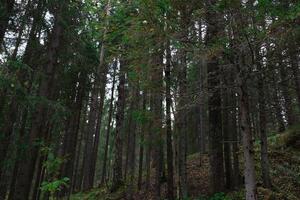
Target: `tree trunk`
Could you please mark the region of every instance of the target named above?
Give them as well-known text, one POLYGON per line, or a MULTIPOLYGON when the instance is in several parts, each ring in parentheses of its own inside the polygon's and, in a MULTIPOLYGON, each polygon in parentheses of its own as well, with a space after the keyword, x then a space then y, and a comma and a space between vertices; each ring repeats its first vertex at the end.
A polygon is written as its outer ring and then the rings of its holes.
POLYGON ((266 122, 267 124, 266 113, 266 105, 265 96, 264 89, 265 91, 264 85, 265 75, 264 77, 264 72, 261 65, 258 60, 257 67, 260 72, 260 77, 258 77, 258 84, 259 104, 259 123, 260 131, 261 153, 261 163, 262 175, 263 183, 264 187, 269 188, 271 188, 271 182, 269 170, 268 146, 267 139, 266 122))
POLYGON ((115 61, 114 65, 113 78, 112 83, 111 94, 109 108, 109 114, 108 119, 106 132, 106 136, 104 150, 103 167, 101 180, 101 184, 107 183, 106 182, 106 170, 107 164, 108 150, 109 140, 111 124, 113 112, 113 103, 114 99, 115 81, 116 71, 117 65, 117 61, 115 61))
POLYGON ((136 150, 136 132, 137 124, 135 119, 133 119, 133 112, 139 109, 139 105, 140 95, 139 85, 138 85, 132 89, 133 96, 132 97, 132 102, 133 104, 131 112, 132 124, 131 131, 131 141, 129 149, 129 186, 128 191, 130 199, 134 198, 133 197, 134 189, 135 167, 135 164, 136 160, 135 156, 136 150))
POLYGON ((153 147, 152 158, 153 162, 154 174, 154 185, 153 185, 155 192, 153 198, 157 200, 161 199, 161 188, 162 166, 162 154, 161 152, 163 147, 162 138, 162 96, 161 91, 163 86, 162 83, 162 78, 163 74, 162 67, 162 53, 160 50, 156 50, 156 52, 152 56, 152 61, 153 67, 151 73, 151 82, 153 85, 151 92, 151 105, 152 123, 151 130, 153 137, 152 136, 154 146, 153 147))
MULTIPOLYGON (((67 162, 63 164, 62 170, 61 177, 68 177, 70 183, 73 183, 73 177, 74 169, 76 154, 76 148, 78 143, 77 140, 80 126, 81 113, 83 105, 83 98, 85 94, 85 90, 86 74, 82 73, 79 76, 79 82, 76 81, 77 86, 75 95, 73 101, 72 115, 70 120, 70 124, 67 129, 63 144, 64 148, 65 146, 65 152, 64 150, 63 156, 67 157, 67 162)), ((71 192, 72 185, 71 184, 70 188, 63 188, 62 192, 60 192, 64 195, 70 195, 70 190, 71 192)))
POLYGON ((285 123, 283 119, 283 113, 281 104, 279 98, 280 100, 279 93, 279 89, 277 81, 276 72, 273 72, 272 75, 272 82, 275 87, 274 88, 271 95, 272 95, 274 102, 275 112, 277 123, 278 128, 278 132, 280 133, 285 131, 285 123))
POLYGON ((76 151, 75 165, 74 172, 72 180, 73 180, 72 185, 72 191, 73 191, 77 192, 81 190, 83 176, 82 178, 82 165, 80 165, 83 142, 85 140, 84 136, 86 124, 86 122, 88 115, 88 111, 87 106, 88 108, 87 102, 85 106, 85 107, 82 112, 83 112, 82 115, 83 117, 81 121, 79 133, 78 142, 79 142, 76 151))
POLYGON ((231 105, 230 103, 231 91, 232 84, 230 83, 228 71, 222 70, 223 75, 222 94, 222 123, 224 142, 224 161, 226 184, 226 189, 230 189, 229 190, 233 188, 233 182, 232 178, 233 173, 232 164, 232 152, 231 148, 232 140, 232 132, 230 128, 231 123, 230 122, 231 105))
MULTIPOLYGON (((47 113, 47 106, 40 103, 37 107, 36 112, 33 116, 32 123, 32 127, 30 132, 29 145, 29 149, 23 152, 26 159, 21 161, 20 168, 18 174, 18 180, 16 186, 16 191, 13 195, 13 199, 18 200, 25 200, 29 198, 29 194, 31 187, 31 183, 35 166, 35 164, 39 149, 39 147, 34 145, 34 141, 35 142, 42 139, 46 134, 44 129, 47 113)), ((65 5, 60 7, 55 16, 55 21, 47 53, 47 63, 45 69, 45 74, 41 82, 39 90, 39 96, 49 99, 51 99, 51 89, 53 86, 53 82, 58 49, 60 44, 60 38, 62 34, 62 24, 61 26, 62 17, 60 12, 64 9, 65 5)), ((66 5, 66 2, 62 3, 66 5)))
MULTIPOLYGON (((99 66, 97 67, 94 88, 92 92, 92 96, 91 109, 89 118, 88 133, 85 149, 83 171, 83 190, 87 190, 92 188, 94 180, 95 168, 98 150, 102 114, 104 98, 105 94, 106 81, 107 67, 104 62, 106 36, 107 32, 108 23, 108 19, 106 19, 103 36, 102 46, 101 47, 99 61, 99 66), (98 97, 99 91, 101 97, 100 102, 98 102, 98 97), (95 134, 95 139, 93 142, 93 137, 95 134), (96 105, 99 103, 99 107, 96 105)), ((105 10, 105 15, 109 17, 110 11, 110 1, 108 1, 105 10)))
POLYGON ((101 125, 103 112, 103 108, 105 96, 105 92, 107 77, 106 79, 107 71, 107 67, 104 68, 106 68, 101 77, 102 77, 101 81, 102 83, 100 91, 99 114, 98 112, 98 114, 96 127, 95 132, 95 137, 93 145, 91 163, 89 173, 90 178, 90 182, 91 186, 93 186, 95 173, 96 164, 98 156, 99 145, 100 135, 101 125))
POLYGON ((123 183, 122 172, 122 154, 123 156, 122 149, 122 136, 124 120, 125 100, 125 71, 124 67, 126 67, 124 62, 120 62, 119 82, 118 89, 118 99, 116 104, 117 108, 116 115, 116 128, 115 139, 114 146, 115 144, 114 151, 115 158, 113 169, 113 177, 111 191, 117 191, 123 183))
MULTIPOLYGON (((188 194, 187 179, 187 114, 189 113, 189 109, 185 107, 187 107, 187 48, 183 45, 179 51, 179 59, 180 61, 178 79, 179 95, 177 113, 176 119, 178 134, 178 158, 179 192, 179 198, 187 198, 188 194)), ((180 10, 181 14, 181 36, 182 37, 180 42, 187 41, 189 40, 188 35, 188 31, 190 24, 190 13, 187 5, 180 10)))
MULTIPOLYGON (((295 124, 295 115, 293 111, 293 107, 291 96, 289 90, 290 85, 289 84, 289 77, 287 69, 284 67, 282 61, 280 61, 279 65, 280 69, 281 87, 282 92, 284 99, 284 105, 285 105, 287 121, 289 126, 291 126, 295 124)), ((282 58, 282 56, 279 57, 282 58)))
POLYGON ((99 102, 98 101, 98 89, 100 80, 96 80, 99 78, 96 78, 93 88, 92 93, 91 99, 90 110, 88 120, 88 127, 86 131, 85 145, 84 149, 83 170, 83 178, 82 187, 83 191, 90 190, 93 184, 91 181, 90 171, 90 167, 92 160, 93 140, 96 128, 96 123, 99 109, 98 106, 99 102))
MULTIPOLYGON (((144 152, 145 134, 147 126, 147 123, 143 123, 142 126, 140 136, 140 140, 139 157, 139 161, 138 178, 138 189, 141 190, 142 184, 143 166, 144 156, 144 152)), ((143 114, 144 116, 146 112, 147 100, 147 93, 144 89, 143 94, 143 106, 142 104, 143 110, 143 114)))
POLYGON ((167 191, 167 198, 170 200, 174 200, 174 179, 173 158, 173 149, 172 140, 171 109, 172 100, 171 93, 171 54, 169 41, 167 42, 166 51, 166 65, 165 69, 166 99, 166 131, 167 151, 167 191))
MULTIPOLYGON (((146 150, 146 188, 149 188, 150 186, 151 169, 151 154, 153 147, 152 149, 153 143, 153 135, 151 130, 150 130, 152 127, 152 121, 151 121, 146 125, 149 131, 147 131, 146 146, 147 147, 146 150)), ((151 99, 150 101, 150 107, 152 106, 151 99)), ((151 96, 150 94, 149 96, 151 96)))
POLYGON ((237 100, 235 94, 237 93, 233 93, 231 97, 233 103, 232 104, 233 108, 231 118, 231 129, 233 133, 232 135, 233 143, 232 147, 233 157, 233 168, 234 174, 233 172, 234 188, 236 189, 240 187, 241 183, 240 162, 239 164, 239 146, 240 142, 239 133, 240 127, 237 125, 241 122, 238 122, 239 116, 239 114, 236 109, 238 107, 237 104, 237 100))
MULTIPOLYGON (((210 94, 208 102, 209 118, 209 142, 210 172, 210 176, 211 190, 213 193, 223 191, 224 189, 224 169, 223 165, 224 157, 223 159, 222 127, 221 104, 220 81, 220 71, 218 61, 218 57, 214 56, 207 62, 208 76, 208 85, 210 89, 210 94)), ((220 33, 220 26, 218 17, 222 17, 211 7, 217 4, 217 0, 208 0, 209 5, 208 10, 206 14, 207 22, 207 34, 206 43, 209 45, 213 45, 217 38, 220 33)))
POLYGON ((244 153, 245 165, 245 180, 246 196, 246 200, 258 200, 256 184, 255 167, 254 159, 253 140, 249 124, 249 117, 248 112, 249 114, 248 96, 247 91, 245 88, 246 87, 242 85, 240 86, 239 97, 240 95, 241 122, 242 140, 244 153))

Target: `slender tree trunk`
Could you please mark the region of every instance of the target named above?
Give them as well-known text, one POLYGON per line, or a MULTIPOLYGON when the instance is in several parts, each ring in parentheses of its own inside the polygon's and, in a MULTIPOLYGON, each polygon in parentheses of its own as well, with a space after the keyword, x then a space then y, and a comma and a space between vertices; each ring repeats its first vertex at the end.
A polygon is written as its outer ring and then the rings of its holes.
MULTIPOLYGON (((106 22, 103 35, 103 39, 101 48, 100 53, 99 61, 99 65, 96 72, 96 76, 94 88, 92 92, 91 112, 89 118, 88 134, 85 149, 85 157, 83 171, 83 190, 89 190, 93 185, 95 170, 96 161, 98 150, 99 140, 100 134, 100 130, 104 98, 105 93, 106 79, 107 67, 104 62, 106 35, 107 33, 108 21, 106 18, 106 22), (100 103, 98 101, 98 97, 99 91, 101 96, 100 103), (95 134, 95 139, 93 142, 93 137, 95 134), (96 105, 99 104, 99 107, 96 105)), ((110 11, 110 1, 108 1, 105 11, 105 15, 109 17, 110 11)))
POLYGON ((166 93, 166 127, 167 155, 167 184, 168 188, 167 197, 170 200, 174 200, 174 179, 173 158, 173 154, 172 135, 171 114, 171 106, 172 102, 171 93, 171 55, 170 46, 169 42, 167 42, 166 51, 166 64, 165 73, 166 93))
MULTIPOLYGON (((138 178, 138 189, 141 190, 142 184, 143 169, 144 153, 145 134, 147 125, 147 123, 143 123, 142 126, 140 136, 140 140, 139 157, 139 161, 138 178)), ((147 93, 144 89, 143 96, 143 113, 145 116, 146 111, 147 99, 147 93)))
POLYGON ((223 74, 222 95, 222 125, 223 129, 224 145, 224 160, 226 187, 228 189, 232 189, 233 184, 232 177, 233 172, 232 165, 232 152, 231 148, 232 140, 231 134, 232 135, 230 127, 231 123, 230 122, 230 117, 231 109, 230 98, 231 92, 230 92, 232 85, 229 80, 229 74, 224 69, 223 74))
POLYGON ((265 91, 264 85, 265 87, 264 81, 265 77, 264 76, 264 72, 259 62, 258 65, 258 70, 260 70, 260 76, 258 79, 258 83, 259 103, 259 123, 260 131, 261 153, 261 162, 262 176, 264 187, 269 188, 271 188, 271 182, 269 170, 268 146, 267 139, 266 122, 267 124, 266 113, 266 105, 265 96, 264 89, 265 91))
POLYGON ((253 140, 249 124, 248 111, 249 113, 248 97, 247 90, 243 87, 245 86, 241 86, 240 93, 241 117, 241 122, 242 140, 244 153, 245 165, 245 180, 246 196, 246 200, 258 200, 256 184, 255 167, 254 159, 253 140))
POLYGON ((232 146, 233 158, 233 171, 234 171, 233 175, 234 185, 235 189, 239 188, 241 184, 241 175, 240 171, 239 154, 239 143, 240 145, 239 131, 240 129, 238 125, 239 114, 236 109, 238 107, 237 104, 235 93, 233 93, 232 96, 232 104, 233 108, 231 118, 231 129, 233 133, 232 136, 233 142, 232 146))
POLYGON ((40 158, 38 159, 37 166, 36 175, 33 193, 32 195, 32 199, 34 200, 38 200, 40 195, 40 187, 42 182, 44 178, 44 175, 45 169, 43 165, 46 160, 47 159, 45 155, 40 155, 40 158))
MULTIPOLYGON (((124 178, 125 182, 127 179, 128 167, 130 150, 132 138, 131 139, 132 131, 132 118, 130 113, 128 117, 127 127, 125 129, 127 133, 126 140, 127 138, 126 149, 125 147, 126 151, 125 157, 124 170, 124 178)), ((130 111, 129 110, 129 114, 132 109, 133 109, 133 102, 131 102, 129 108, 130 111)))
POLYGON ((280 132, 280 133, 285 131, 285 124, 283 119, 282 108, 279 98, 279 88, 277 82, 276 83, 277 79, 274 71, 272 74, 272 82, 275 87, 274 88, 272 91, 272 96, 274 101, 275 113, 277 121, 278 128, 278 132, 280 132))
POLYGON ((94 181, 95 171, 98 153, 100 136, 101 124, 102 120, 103 110, 105 96, 105 92, 107 77, 106 79, 107 71, 107 67, 104 68, 106 68, 101 77, 102 77, 102 84, 100 94, 99 110, 95 132, 95 137, 93 145, 91 163, 89 172, 90 180, 90 185, 93 186, 94 181))
MULTIPOLYGON (((146 188, 149 188, 150 186, 151 169, 151 155, 153 143, 153 135, 151 130, 150 130, 152 126, 152 122, 150 121, 147 125, 148 130, 149 130, 147 135, 146 142, 146 173, 146 188)), ((150 108, 152 105, 151 100, 150 102, 150 108)))
MULTIPOLYGON (((203 54, 201 58, 200 69, 200 76, 201 80, 199 81, 200 95, 199 99, 200 103, 199 108, 200 106, 199 112, 200 110, 199 116, 200 114, 200 119, 199 124, 200 128, 199 129, 200 133, 199 134, 200 146, 200 150, 201 154, 204 154, 206 151, 208 123, 208 115, 207 117, 208 109, 207 111, 208 105, 207 99, 208 93, 207 88, 207 66, 206 59, 203 54)), ((200 165, 202 164, 201 161, 201 157, 200 160, 200 165)))
MULTIPOLYGON (((291 97, 289 89, 290 86, 289 83, 288 71, 287 70, 283 65, 282 61, 281 60, 279 66, 281 81, 281 88, 284 99, 284 105, 285 105, 287 121, 289 126, 291 126, 295 124, 295 114, 294 114, 292 106, 293 106, 291 97)), ((279 57, 282 59, 282 56, 279 57)))
POLYGON ((101 184, 103 184, 105 183, 107 179, 106 180, 107 168, 107 163, 109 140, 111 124, 113 112, 113 104, 114 98, 115 82, 116 70, 117 66, 117 62, 115 60, 114 67, 113 78, 112 83, 111 94, 109 108, 109 114, 108 119, 106 132, 106 136, 104 150, 104 154, 102 171, 101 184))
MULTIPOLYGON (((85 90, 86 74, 82 73, 79 76, 79 82, 76 81, 76 84, 78 84, 74 98, 73 107, 72 109, 73 113, 70 120, 71 120, 65 136, 64 141, 65 150, 63 155, 67 157, 68 158, 67 162, 63 164, 62 170, 61 177, 68 177, 70 183, 73 183, 73 177, 76 154, 76 148, 78 143, 77 141, 79 130, 80 121, 82 108, 83 106, 83 99, 85 92, 85 90)), ((70 195, 72 185, 68 188, 63 188, 61 194, 66 195, 70 195)))
POLYGON ((73 185, 72 191, 77 191, 81 190, 83 176, 82 178, 82 165, 80 165, 82 148, 84 139, 85 136, 84 136, 86 124, 86 122, 88 115, 88 108, 87 110, 88 104, 86 103, 85 107, 82 114, 83 118, 82 118, 79 132, 78 143, 79 141, 78 146, 76 150, 75 167, 74 169, 75 171, 73 175, 73 181, 72 185, 73 185))
POLYGON ((98 89, 100 80, 96 80, 99 78, 96 78, 93 88, 92 93, 91 99, 90 110, 88 120, 88 127, 86 131, 85 145, 84 149, 83 172, 82 189, 85 191, 91 189, 92 185, 90 174, 90 168, 92 161, 92 155, 94 135, 96 128, 96 123, 99 109, 98 106, 99 103, 98 98, 98 89))
POLYGON ((151 82, 153 83, 153 87, 151 93, 151 102, 152 124, 151 129, 153 136, 153 145, 154 143, 153 149, 152 156, 154 172, 154 185, 153 185, 155 192, 153 198, 157 200, 161 199, 161 188, 162 166, 162 154, 161 152, 163 147, 162 138, 162 96, 161 92, 162 88, 162 78, 163 74, 162 67, 162 52, 159 50, 152 55, 153 63, 153 68, 151 72, 151 82))
POLYGON ((113 169, 113 175, 111 191, 117 191, 123 183, 122 170, 122 154, 123 156, 122 150, 123 152, 122 143, 122 136, 124 120, 125 100, 125 72, 124 67, 126 67, 124 62, 121 62, 120 65, 119 79, 118 92, 118 99, 116 104, 117 108, 116 115, 116 128, 115 139, 114 146, 115 144, 114 151, 115 158, 113 169))
POLYGON ((248 86, 248 81, 246 77, 248 76, 248 71, 246 68, 244 52, 242 52, 236 63, 237 71, 237 82, 240 110, 240 126, 242 137, 243 150, 244 156, 244 163, 245 167, 244 171, 245 181, 246 196, 246 200, 258 200, 256 181, 255 169, 255 165, 253 143, 253 137, 252 132, 250 127, 249 110, 249 105, 248 86))
MULTIPOLYGON (((129 154, 129 186, 128 191, 130 199, 132 199, 133 198, 134 186, 135 171, 136 157, 135 159, 136 153, 136 130, 137 126, 136 121, 134 118, 132 121, 131 133, 132 132, 131 138, 131 142, 129 154)), ((138 85, 132 89, 133 91, 133 95, 132 102, 133 104, 131 113, 139 109, 140 94, 139 85, 138 85)), ((133 116, 131 116, 129 117, 133 118, 133 116)), ((133 115, 133 114, 134 113, 130 114, 133 115)))

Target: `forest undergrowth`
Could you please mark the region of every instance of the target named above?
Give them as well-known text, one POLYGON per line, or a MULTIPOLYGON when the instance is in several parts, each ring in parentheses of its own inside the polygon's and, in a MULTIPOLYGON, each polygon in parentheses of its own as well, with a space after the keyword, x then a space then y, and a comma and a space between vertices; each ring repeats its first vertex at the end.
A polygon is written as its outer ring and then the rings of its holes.
MULTIPOLYGON (((276 133, 272 134, 267 138, 270 145, 269 153, 270 159, 270 167, 271 177, 273 181, 272 186, 272 190, 263 188, 262 185, 262 180, 258 179, 258 192, 260 200, 299 200, 300 196, 300 125, 296 125, 283 133, 276 133)), ((190 195, 191 196, 184 200, 245 200, 244 194, 245 192, 242 187, 232 192, 228 192, 212 194, 209 193, 209 159, 207 154, 202 154, 196 153, 188 157, 187 167, 188 177, 188 190, 190 195)), ((118 192, 110 193, 107 187, 96 188, 86 193, 79 193, 72 196, 70 200, 126 200, 127 189, 124 185, 118 192)), ((135 200, 151 200, 155 188, 147 187, 144 182, 143 187, 140 191, 136 191, 134 197, 135 200)), ((256 141, 255 146, 256 171, 257 177, 261 177, 261 171, 259 163, 260 148, 259 141, 256 141)), ((165 196, 167 187, 166 183, 163 183, 163 196, 165 196)), ((242 168, 243 163, 240 163, 242 168)), ((240 155, 242 152, 240 149, 240 155)))

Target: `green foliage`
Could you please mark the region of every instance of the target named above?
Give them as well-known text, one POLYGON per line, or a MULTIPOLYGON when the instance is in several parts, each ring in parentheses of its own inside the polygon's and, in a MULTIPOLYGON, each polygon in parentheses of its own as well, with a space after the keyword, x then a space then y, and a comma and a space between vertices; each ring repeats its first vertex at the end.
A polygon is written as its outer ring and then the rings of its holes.
POLYGON ((282 2, 277 2, 270 0, 259 0, 257 5, 259 13, 258 16, 260 18, 264 18, 266 14, 267 14, 274 17, 279 17, 282 19, 292 20, 295 19, 300 16, 300 2, 296 2, 296 3, 289 6, 289 3, 282 2))
POLYGON ((277 149, 282 148, 300 148, 298 145, 300 145, 296 142, 300 140, 300 126, 299 124, 291 127, 283 133, 277 134, 273 134, 268 137, 268 140, 270 144, 270 146, 277 149))
POLYGON ((134 110, 132 113, 133 118, 137 123, 141 124, 145 124, 149 119, 148 113, 140 110, 134 110))
POLYGON ((208 199, 211 200, 230 200, 232 199, 228 197, 223 193, 218 193, 214 194, 211 198, 208 199))
POLYGON ((68 187, 69 179, 70 178, 65 177, 64 178, 55 180, 53 181, 48 182, 46 181, 42 182, 41 187, 40 187, 42 192, 45 193, 49 192, 51 197, 54 197, 54 194, 59 191, 64 187, 68 187))
POLYGON ((55 173, 59 171, 61 165, 64 163, 64 159, 60 157, 55 157, 54 153, 52 152, 51 151, 48 155, 48 157, 47 161, 43 163, 44 167, 47 169, 50 174, 51 174, 55 173))
POLYGON ((50 147, 42 147, 41 150, 41 154, 45 155, 47 156, 47 160, 43 163, 43 166, 46 170, 48 174, 48 179, 42 182, 41 186, 40 188, 43 194, 49 193, 51 198, 55 197, 55 193, 61 191, 62 188, 67 187, 68 187, 69 183, 69 177, 57 178, 59 174, 61 165, 64 163, 65 159, 61 157, 56 157, 53 151, 50 147))

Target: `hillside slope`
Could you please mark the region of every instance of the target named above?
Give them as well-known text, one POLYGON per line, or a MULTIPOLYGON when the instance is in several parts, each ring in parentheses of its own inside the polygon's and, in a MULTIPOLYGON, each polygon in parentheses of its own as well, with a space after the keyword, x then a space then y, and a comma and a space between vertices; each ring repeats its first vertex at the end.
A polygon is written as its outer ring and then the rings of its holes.
MULTIPOLYGON (((260 186, 263 184, 260 178, 259 151, 259 142, 256 142, 255 146, 256 156, 256 166, 258 181, 259 200, 300 200, 300 126, 296 126, 281 134, 275 134, 269 137, 269 153, 271 170, 271 175, 273 187, 271 191, 260 186)), ((200 154, 195 154, 190 156, 189 155, 187 169, 188 167, 188 186, 190 197, 190 199, 202 200, 203 199, 208 199, 209 193, 209 170, 208 155, 201 155, 201 166, 200 163, 200 154)), ((106 188, 95 189, 86 193, 80 193, 72 196, 70 200, 111 200, 126 199, 126 186, 119 191, 119 192, 111 194, 106 188)), ((143 186, 142 190, 134 194, 134 199, 139 200, 152 200, 153 188, 146 188, 143 186)), ((229 192, 226 197, 216 197, 210 199, 217 200, 225 199, 228 200, 244 200, 244 192, 243 187, 239 191, 229 192)), ((163 183, 162 188, 163 197, 166 190, 166 183, 163 183)), ((243 167, 243 163, 241 163, 241 168, 243 167)), ((216 195, 220 196, 224 195, 216 195)))

